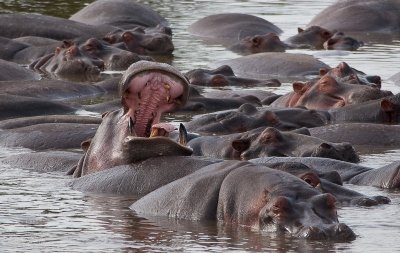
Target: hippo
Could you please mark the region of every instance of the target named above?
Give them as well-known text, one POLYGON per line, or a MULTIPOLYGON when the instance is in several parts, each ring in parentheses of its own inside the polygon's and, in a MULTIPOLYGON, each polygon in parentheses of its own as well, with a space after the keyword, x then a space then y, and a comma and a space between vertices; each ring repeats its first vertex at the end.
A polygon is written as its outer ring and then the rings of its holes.
POLYGON ((52 149, 80 149, 82 141, 92 138, 97 130, 98 124, 87 124, 69 123, 55 122, 57 123, 36 124, 0 131, 0 145, 6 147, 22 147, 31 149, 37 151, 52 149))
POLYGON ((317 157, 265 157, 261 158, 253 159, 249 162, 265 164, 263 163, 292 162, 297 162, 302 163, 314 170, 323 173, 337 171, 344 182, 357 185, 365 185, 388 189, 400 189, 400 179, 399 175, 400 167, 400 162, 396 161, 392 163, 376 169, 334 159, 317 157))
POLYGON ((266 35, 264 34, 273 33, 278 34, 283 33, 281 29, 268 21, 252 15, 236 13, 222 13, 205 17, 195 22, 188 27, 188 32, 208 42, 221 44, 229 47, 239 42, 239 40, 249 36, 266 35))
POLYGON ((329 119, 329 115, 327 112, 323 112, 301 108, 280 109, 271 107, 265 107, 258 109, 252 105, 248 104, 244 104, 236 110, 229 110, 200 116, 195 118, 189 122, 184 124, 188 131, 196 132, 206 135, 219 135, 243 132, 263 126, 269 126, 274 127, 280 130, 292 130, 303 127, 313 127, 325 125, 329 119))
POLYGON ((0 94, 7 94, 11 95, 46 99, 54 101, 67 101, 79 99, 96 97, 104 94, 109 91, 101 86, 100 87, 101 83, 95 84, 85 84, 59 80, 44 79, 42 80, 32 80, 10 81, 0 81, 0 94))
POLYGON ((191 70, 185 74, 189 81, 191 85, 216 87, 225 86, 258 86, 277 87, 282 86, 278 79, 261 80, 237 77, 234 73, 231 67, 227 65, 223 65, 215 69, 210 70, 204 69, 197 69, 191 70))
POLYGON ((323 49, 324 47, 323 46, 325 42, 333 36, 332 32, 319 26, 312 26, 305 29, 299 28, 298 29, 298 34, 294 35, 295 36, 290 37, 284 41, 286 44, 293 48, 304 48, 319 49, 323 49))
POLYGON ((388 96, 378 99, 372 100, 357 104, 352 105, 348 105, 344 107, 338 108, 333 108, 329 110, 330 118, 330 123, 356 122, 375 123, 396 124, 400 123, 400 94, 395 94, 397 95, 388 96))
MULTIPOLYGON (((38 58, 51 53, 54 52, 55 48, 61 44, 61 42, 55 40, 51 40, 52 42, 37 45, 33 45, 27 42, 17 40, 3 37, 0 37, 0 59, 14 62, 19 64, 23 64, 27 65, 38 58)), ((48 40, 47 38, 43 38, 41 39, 48 40)))
POLYGON ((116 28, 105 26, 96 26, 88 25, 73 21, 61 18, 43 15, 27 13, 12 13, 10 14, 0 14, 0 36, 10 38, 14 38, 26 36, 35 36, 53 39, 61 41, 62 40, 67 40, 79 38, 83 39, 87 39, 91 37, 97 38, 101 38, 116 28), (68 27, 68 29, 64 28, 68 27))
POLYGON ((398 35, 400 31, 400 18, 398 14, 400 11, 400 3, 396 0, 384 0, 380 1, 366 0, 350 0, 348 1, 338 1, 323 10, 312 19, 307 26, 308 27, 317 25, 333 31, 334 30, 346 33, 351 35, 362 36, 368 39, 371 35, 373 39, 381 40, 383 37, 380 35, 389 34, 398 35))
POLYGON ((93 139, 89 142, 82 144, 85 151, 85 153, 79 162, 75 171, 75 176, 82 176, 120 165, 128 164, 132 162, 147 159, 146 154, 150 151, 149 156, 170 155, 178 154, 189 155, 193 152, 186 147, 167 138, 157 135, 152 138, 148 138, 153 134, 152 127, 160 122, 161 114, 175 110, 181 105, 186 103, 189 88, 186 78, 179 72, 168 64, 157 63, 146 61, 140 61, 131 65, 124 74, 120 83, 120 91, 122 107, 121 109, 109 112, 103 115, 103 119, 93 139), (142 150, 142 147, 146 147, 147 143, 153 143, 165 148, 160 151, 150 150, 142 150), (104 142, 111 142, 114 144, 105 149, 104 142))
POLYGON ((151 58, 147 57, 143 57, 135 53, 130 52, 126 50, 122 50, 101 40, 91 38, 81 44, 77 45, 81 53, 86 56, 101 59, 104 63, 104 69, 118 71, 125 70, 133 63, 142 60, 150 60, 151 58))
POLYGON ((381 80, 380 76, 374 75, 368 75, 363 72, 358 70, 351 67, 345 62, 341 62, 334 68, 329 69, 321 68, 320 71, 320 77, 323 77, 324 75, 328 75, 336 79, 336 81, 351 84, 357 84, 368 85, 377 88, 381 88, 381 80))
POLYGON ((97 79, 101 71, 106 70, 125 70, 129 65, 142 59, 140 56, 128 51, 119 49, 110 45, 106 42, 105 42, 92 38, 82 43, 78 43, 69 41, 64 41, 62 45, 56 48, 55 52, 44 56, 36 60, 30 64, 30 68, 47 73, 53 74, 58 77, 73 80, 87 80, 97 79))
POLYGON ((363 42, 348 36, 345 36, 344 33, 340 32, 336 32, 333 36, 324 42, 323 47, 324 49, 331 50, 343 50, 354 51, 364 45, 364 43, 363 42))
POLYGON ((373 206, 381 204, 387 204, 391 202, 389 198, 380 195, 378 196, 367 196, 361 193, 354 190, 349 189, 343 186, 342 180, 339 174, 335 171, 327 172, 322 173, 312 169, 304 164, 296 162, 285 162, 269 163, 267 162, 263 164, 271 168, 279 170, 284 171, 297 176, 315 188, 321 191, 321 193, 329 193, 333 195, 337 199, 337 203, 342 206, 373 206))
POLYGON ((193 150, 193 155, 230 159, 240 159, 247 160, 267 156, 297 156, 304 157, 308 156, 315 157, 324 157, 351 162, 359 162, 359 158, 353 147, 348 143, 333 143, 308 135, 280 131, 272 127, 262 127, 247 132, 218 136, 202 136, 191 140, 187 143, 193 150))
POLYGON ((266 53, 262 53, 254 54, 230 60, 226 60, 210 64, 210 67, 218 67, 222 65, 229 65, 238 76, 242 77, 258 79, 262 79, 277 78, 282 81, 289 80, 293 80, 297 81, 301 79, 305 79, 309 76, 318 76, 320 68, 330 68, 329 66, 310 55, 303 54, 272 52, 268 52, 266 53))
POLYGON ((174 47, 172 40, 172 31, 170 36, 167 29, 167 31, 163 31, 161 27, 157 27, 149 31, 140 27, 133 28, 135 29, 117 31, 107 35, 104 39, 108 42, 125 50, 136 53, 142 55, 169 55, 173 53, 174 47), (155 29, 161 30, 159 33, 155 29))
POLYGON ((39 172, 48 172, 61 173, 65 175, 66 172, 78 162, 82 154, 77 152, 66 151, 56 150, 36 151, 32 151, 26 150, 27 152, 8 156, 4 159, 1 160, 0 164, 7 164, 11 166, 25 169, 26 170, 31 170, 39 172))
POLYGON ((18 64, 0 59, 0 81, 9 81, 14 80, 12 81, 29 80, 38 80, 42 77, 36 73, 30 70, 20 66, 18 64))
POLYGON ((135 213, 141 216, 165 216, 177 219, 186 219, 204 221, 216 221, 226 224, 234 224, 251 227, 255 229, 280 232, 301 238, 319 240, 329 239, 338 240, 354 240, 356 236, 352 230, 343 223, 339 223, 335 207, 336 199, 332 194, 322 194, 304 181, 288 173, 245 162, 227 161, 220 164, 212 164, 160 188, 144 196, 130 206, 135 213), (175 201, 170 201, 173 195, 175 201))
POLYGON ((127 0, 97 0, 88 5, 71 16, 69 19, 75 21, 95 26, 104 25, 127 29, 133 28, 137 26, 150 27, 155 27, 160 24, 168 25, 167 19, 166 20, 148 6, 143 4, 127 0))
POLYGON ((357 147, 362 146, 369 151, 387 149, 400 149, 400 125, 388 125, 372 123, 340 123, 338 124, 332 124, 324 126, 312 128, 310 130, 311 135, 324 140, 341 142, 346 141, 357 147))
POLYGON ((336 108, 354 104, 359 104, 366 101, 378 99, 391 95, 391 92, 378 89, 370 86, 349 84, 336 81, 336 79, 328 75, 324 75, 320 80, 310 86, 306 91, 302 91, 302 93, 293 106, 303 106, 309 109, 313 109, 326 110, 332 108, 336 108))
POLYGON ((190 85, 190 91, 188 99, 186 104, 177 111, 183 112, 181 111, 188 112, 203 112, 201 113, 219 111, 223 110, 236 109, 245 104, 250 104, 254 106, 261 106, 261 102, 256 96, 250 95, 245 95, 241 96, 239 95, 231 97, 226 97, 216 98, 203 96, 197 89, 190 85))
POLYGON ((24 96, 20 96, 5 94, 0 94, 0 120, 12 118, 43 115, 68 114, 73 114, 77 112, 79 108, 74 107, 61 102, 55 101, 49 101, 49 99, 43 98, 33 98, 24 96))

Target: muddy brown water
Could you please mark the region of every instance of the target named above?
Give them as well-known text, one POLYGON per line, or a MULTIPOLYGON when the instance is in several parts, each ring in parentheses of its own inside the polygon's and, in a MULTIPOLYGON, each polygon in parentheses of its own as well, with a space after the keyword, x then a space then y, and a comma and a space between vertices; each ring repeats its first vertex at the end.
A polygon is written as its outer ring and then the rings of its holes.
MULTIPOLYGON (((400 222, 398 218, 400 211, 400 192, 384 190, 372 187, 348 186, 369 195, 383 195, 392 199, 392 204, 373 207, 345 207, 338 210, 340 221, 349 225, 357 235, 357 239, 351 242, 341 243, 325 241, 319 242, 296 239, 271 232, 254 231, 250 228, 222 226, 213 222, 194 222, 163 218, 138 217, 127 208, 135 200, 128 197, 122 197, 86 194, 72 190, 66 185, 70 179, 59 173, 46 173, 42 174, 19 168, 0 165, 0 252, 400 252, 400 222)), ((176 47, 172 64, 183 72, 198 67, 205 67, 212 62, 233 58, 239 56, 217 45, 207 45, 189 35, 185 30, 189 25, 198 19, 207 15, 225 12, 238 12, 256 15, 272 22, 284 30, 283 39, 295 34, 298 27, 304 27, 314 15, 335 1, 331 0, 319 1, 303 0, 291 1, 277 0, 265 1, 259 0, 237 1, 220 0, 210 1, 206 0, 200 1, 168 0, 164 1, 142 1, 155 9, 170 21, 174 34, 174 43, 176 47)), ((400 41, 394 41, 390 44, 368 44, 355 52, 341 52, 294 50, 289 52, 300 52, 312 54, 331 66, 335 66, 342 61, 346 61, 352 66, 367 73, 380 75, 383 79, 383 88, 398 93, 400 88, 386 79, 400 71, 400 41)), ((81 8, 90 1, 2 0, 0 4, 0 12, 11 12, 16 11, 33 12, 63 17, 67 17, 81 8)), ((363 153, 361 164, 378 167, 400 159, 400 150, 370 150, 363 153)), ((29 152, 29 150, 0 148, 0 159, 16 153, 29 152)), ((266 89, 282 94, 290 90, 290 84, 286 83, 282 87, 266 89)), ((170 115, 165 118, 175 122, 188 120, 186 116, 176 117, 170 115)))

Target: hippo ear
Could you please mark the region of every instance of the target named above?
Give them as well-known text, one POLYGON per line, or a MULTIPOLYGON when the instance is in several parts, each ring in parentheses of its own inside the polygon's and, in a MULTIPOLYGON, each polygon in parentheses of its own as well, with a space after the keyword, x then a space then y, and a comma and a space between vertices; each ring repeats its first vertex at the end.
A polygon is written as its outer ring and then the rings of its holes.
POLYGON ((381 102, 381 109, 385 112, 393 112, 394 110, 394 105, 390 100, 386 99, 382 99, 381 102))
POLYGON ((313 172, 308 172, 301 175, 300 176, 301 179, 310 185, 315 188, 316 187, 321 183, 319 176, 313 172))
POLYGON ((58 55, 61 51, 62 49, 60 47, 56 47, 55 51, 55 55, 58 55))
POLYGON ((217 74, 215 75, 211 78, 210 82, 212 86, 224 86, 228 85, 228 81, 226 79, 224 75, 221 74, 217 74))
POLYGON ((129 42, 134 40, 135 38, 134 34, 128 31, 126 33, 125 31, 122 35, 122 38, 124 42, 129 42))
POLYGON ((320 67, 319 72, 320 77, 321 77, 328 73, 329 70, 326 68, 321 68, 320 67))
POLYGON ((262 40, 261 37, 257 36, 254 36, 251 40, 253 48, 254 47, 259 47, 261 43, 262 40))
POLYGON ((82 142, 81 143, 81 147, 84 152, 86 152, 88 149, 91 143, 91 140, 93 139, 88 139, 82 142))
POLYGON ((300 28, 300 27, 297 28, 298 32, 299 33, 305 32, 304 31, 304 29, 300 28))
POLYGON ((241 153, 242 152, 246 150, 250 147, 251 143, 250 139, 236 139, 238 140, 233 140, 231 144, 233 149, 236 151, 241 153))
POLYGON ((305 87, 305 83, 299 82, 293 82, 292 87, 293 87, 293 91, 298 94, 302 94, 304 93, 303 88, 305 87))
POLYGON ((223 65, 213 70, 211 70, 211 73, 216 74, 223 74, 229 76, 234 76, 234 73, 232 69, 229 65, 223 65))

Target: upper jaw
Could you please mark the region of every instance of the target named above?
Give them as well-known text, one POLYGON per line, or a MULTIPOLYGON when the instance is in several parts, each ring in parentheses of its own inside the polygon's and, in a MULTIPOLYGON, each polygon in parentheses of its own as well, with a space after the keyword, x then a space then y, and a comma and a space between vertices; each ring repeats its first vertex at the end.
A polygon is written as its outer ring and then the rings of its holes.
POLYGON ((131 66, 125 73, 120 84, 120 89, 122 97, 122 102, 125 114, 129 119, 128 127, 131 135, 134 131, 136 136, 149 137, 151 133, 151 129, 153 125, 159 123, 162 113, 167 112, 172 112, 181 106, 186 102, 188 94, 188 83, 185 77, 175 69, 166 64, 153 62, 142 61, 131 65, 131 66))

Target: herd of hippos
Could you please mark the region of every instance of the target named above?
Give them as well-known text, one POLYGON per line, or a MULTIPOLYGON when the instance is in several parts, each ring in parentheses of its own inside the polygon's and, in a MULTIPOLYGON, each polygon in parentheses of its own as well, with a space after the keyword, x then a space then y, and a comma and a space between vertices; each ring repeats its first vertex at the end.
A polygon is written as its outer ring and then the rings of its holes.
MULTIPOLYGON (((339 222, 336 207, 349 205, 370 206, 390 203, 390 199, 383 196, 368 196, 345 187, 343 183, 374 186, 389 189, 400 189, 400 161, 375 169, 356 164, 360 161, 357 148, 400 148, 400 95, 381 89, 381 78, 376 75, 368 75, 342 62, 333 68, 308 55, 283 52, 292 48, 354 50, 361 46, 375 35, 396 36, 400 34, 400 2, 396 0, 359 0, 339 1, 321 12, 298 34, 283 41, 278 37, 282 30, 266 20, 247 14, 225 13, 204 17, 187 28, 191 34, 208 42, 217 43, 244 56, 212 64, 216 69, 195 69, 183 74, 172 66, 159 60, 173 53, 172 32, 166 20, 148 6, 127 0, 98 0, 88 5, 67 19, 27 13, 0 14, 0 145, 7 147, 23 147, 36 151, 7 156, 1 163, 42 171, 58 170, 71 176, 71 188, 87 192, 135 195, 140 199, 129 207, 140 215, 168 216, 180 219, 208 220, 254 227, 260 230, 271 227, 298 237, 312 239, 355 240, 356 234, 345 224, 339 222), (293 90, 283 96, 264 91, 228 91, 202 94, 200 86, 281 86, 280 80, 293 80, 293 90), (162 113, 173 112, 206 113, 178 126, 163 122, 162 113), (77 103, 78 99, 90 99, 107 94, 107 99, 95 104, 77 103), (100 78, 106 70, 125 71, 122 77, 100 78), (80 112, 92 112, 103 117, 81 116, 80 112)), ((392 81, 399 83, 399 75, 395 75, 392 81)))

